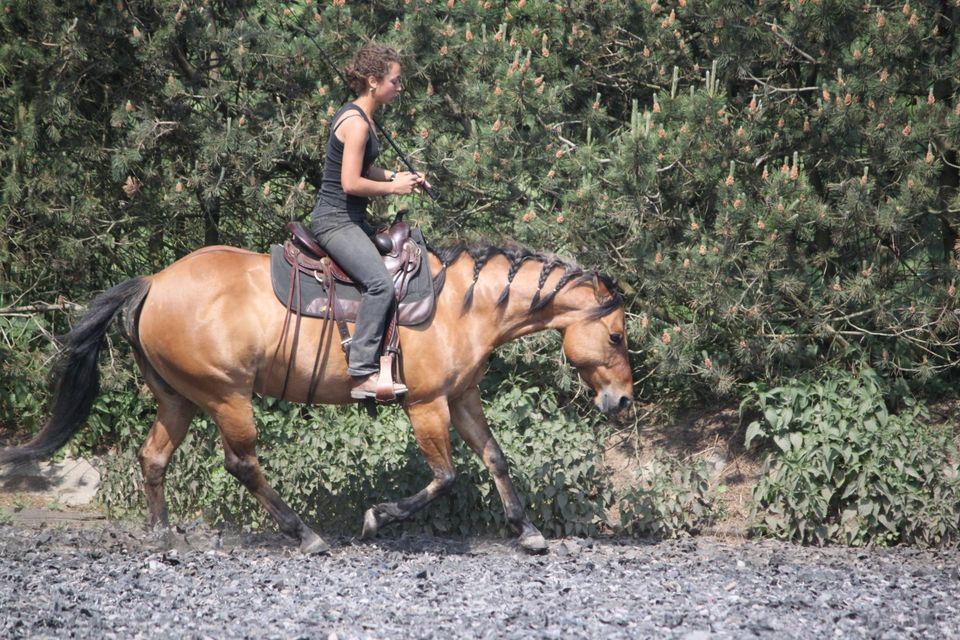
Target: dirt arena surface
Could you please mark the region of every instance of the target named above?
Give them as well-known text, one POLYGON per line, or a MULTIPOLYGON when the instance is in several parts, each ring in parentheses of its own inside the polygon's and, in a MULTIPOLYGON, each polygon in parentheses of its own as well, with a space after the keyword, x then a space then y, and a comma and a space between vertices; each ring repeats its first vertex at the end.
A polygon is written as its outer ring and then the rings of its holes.
POLYGON ((335 538, 329 555, 305 557, 280 534, 229 534, 199 526, 161 536, 136 527, 91 517, 50 523, 25 515, 0 527, 0 638, 645 638, 960 638, 960 552, 905 549, 809 548, 767 541, 728 541, 707 537, 661 542, 568 539, 551 541, 549 554, 529 557, 507 540, 487 538, 454 539, 419 536, 381 539, 368 543, 335 538))

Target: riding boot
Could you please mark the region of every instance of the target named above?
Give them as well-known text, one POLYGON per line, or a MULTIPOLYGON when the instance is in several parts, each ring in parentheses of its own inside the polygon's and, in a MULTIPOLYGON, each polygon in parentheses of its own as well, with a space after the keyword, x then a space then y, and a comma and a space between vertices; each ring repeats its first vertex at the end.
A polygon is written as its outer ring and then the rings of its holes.
MULTIPOLYGON (((377 397, 378 382, 380 373, 374 373, 364 378, 354 378, 355 383, 351 390, 351 398, 359 400, 377 397)), ((394 396, 399 396, 407 393, 407 386, 401 383, 393 382, 393 392, 394 396)))

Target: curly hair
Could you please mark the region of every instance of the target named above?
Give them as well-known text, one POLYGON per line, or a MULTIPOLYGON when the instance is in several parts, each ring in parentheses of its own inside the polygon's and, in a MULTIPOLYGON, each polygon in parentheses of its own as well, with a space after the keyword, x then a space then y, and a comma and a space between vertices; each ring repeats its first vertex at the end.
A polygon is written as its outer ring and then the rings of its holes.
POLYGON ((376 43, 370 42, 361 47, 356 53, 353 59, 344 69, 344 74, 350 85, 358 95, 367 91, 367 77, 371 75, 379 79, 384 78, 388 72, 391 63, 400 63, 400 53, 392 47, 376 43))

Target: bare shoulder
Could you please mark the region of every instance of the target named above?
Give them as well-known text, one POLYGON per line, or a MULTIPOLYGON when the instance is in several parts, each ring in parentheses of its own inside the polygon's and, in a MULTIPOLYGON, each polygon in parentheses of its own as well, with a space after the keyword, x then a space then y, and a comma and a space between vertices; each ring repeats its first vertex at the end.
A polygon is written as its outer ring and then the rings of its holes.
POLYGON ((338 121, 339 125, 336 130, 335 135, 343 143, 352 142, 359 144, 365 143, 369 133, 369 129, 363 116, 355 111, 351 111, 342 115, 338 121))

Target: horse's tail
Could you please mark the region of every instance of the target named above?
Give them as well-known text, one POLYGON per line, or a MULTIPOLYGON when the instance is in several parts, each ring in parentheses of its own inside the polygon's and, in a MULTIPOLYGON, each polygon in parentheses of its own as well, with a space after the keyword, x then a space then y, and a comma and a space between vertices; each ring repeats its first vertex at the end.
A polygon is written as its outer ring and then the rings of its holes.
POLYGON ((64 445, 85 422, 99 392, 98 356, 108 328, 119 311, 124 310, 127 315, 127 333, 132 342, 137 343, 135 327, 141 305, 150 287, 149 280, 139 277, 124 282, 102 293, 91 302, 82 318, 62 340, 63 347, 57 359, 52 379, 52 410, 48 421, 32 440, 21 446, 0 449, 0 465, 21 463, 46 457, 64 445))

